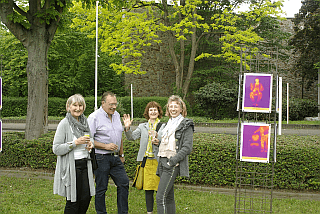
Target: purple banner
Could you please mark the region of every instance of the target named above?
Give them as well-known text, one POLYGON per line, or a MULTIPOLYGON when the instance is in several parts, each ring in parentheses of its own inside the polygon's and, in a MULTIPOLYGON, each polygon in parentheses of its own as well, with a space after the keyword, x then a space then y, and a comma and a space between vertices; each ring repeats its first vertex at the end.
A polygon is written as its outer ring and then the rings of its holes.
POLYGON ((258 162, 269 162, 270 135, 271 129, 270 131, 271 127, 269 124, 259 124, 257 123, 253 124, 247 123, 243 123, 241 127, 242 132, 241 133, 241 140, 240 157, 241 161, 258 162))
POLYGON ((270 113, 271 111, 272 86, 272 74, 260 74, 246 73, 244 74, 243 97, 243 105, 242 107, 243 111, 250 112, 265 112, 270 113))

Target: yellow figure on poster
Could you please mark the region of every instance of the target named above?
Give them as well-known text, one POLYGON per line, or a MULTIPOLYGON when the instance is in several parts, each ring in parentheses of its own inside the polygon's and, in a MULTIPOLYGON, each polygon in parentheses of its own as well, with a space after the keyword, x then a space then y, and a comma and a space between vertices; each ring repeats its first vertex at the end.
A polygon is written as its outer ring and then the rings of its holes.
POLYGON ((260 83, 258 77, 257 79, 256 77, 254 85, 253 83, 250 83, 250 90, 251 90, 250 94, 250 98, 253 102, 255 106, 258 106, 258 104, 262 98, 262 92, 264 89, 262 84, 260 83))
MULTIPOLYGON (((252 140, 256 142, 259 140, 259 136, 261 143, 260 141, 261 152, 268 152, 268 139, 269 127, 265 126, 261 126, 256 130, 252 136, 252 140), (255 134, 258 133, 260 133, 259 134, 255 134), (260 136, 258 135, 260 134, 260 136)), ((257 143, 251 143, 250 146, 259 146, 259 144, 257 143)))

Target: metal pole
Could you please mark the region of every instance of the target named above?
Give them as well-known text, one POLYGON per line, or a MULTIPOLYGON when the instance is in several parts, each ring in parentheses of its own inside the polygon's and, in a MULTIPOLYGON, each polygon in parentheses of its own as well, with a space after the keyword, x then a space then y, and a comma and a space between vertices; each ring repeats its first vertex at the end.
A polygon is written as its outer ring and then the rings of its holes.
POLYGON ((289 124, 289 83, 287 83, 287 124, 289 124))
POLYGON ((133 94, 132 83, 131 86, 131 119, 133 119, 133 94))
POLYGON ((96 1, 96 39, 95 56, 95 109, 93 110, 97 110, 97 95, 98 79, 98 9, 99 1, 96 1))

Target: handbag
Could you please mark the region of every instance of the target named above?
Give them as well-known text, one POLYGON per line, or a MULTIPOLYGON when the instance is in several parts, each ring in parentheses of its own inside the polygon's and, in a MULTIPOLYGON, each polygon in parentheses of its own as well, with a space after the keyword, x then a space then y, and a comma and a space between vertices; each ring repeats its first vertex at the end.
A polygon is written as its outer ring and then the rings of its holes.
POLYGON ((144 172, 144 168, 146 161, 147 157, 144 157, 142 162, 138 165, 137 165, 135 173, 133 182, 132 187, 136 187, 138 190, 142 190, 143 188, 144 172))
POLYGON ((92 169, 93 171, 97 169, 98 168, 98 164, 96 158, 95 151, 94 147, 91 151, 90 156, 92 165, 92 169))

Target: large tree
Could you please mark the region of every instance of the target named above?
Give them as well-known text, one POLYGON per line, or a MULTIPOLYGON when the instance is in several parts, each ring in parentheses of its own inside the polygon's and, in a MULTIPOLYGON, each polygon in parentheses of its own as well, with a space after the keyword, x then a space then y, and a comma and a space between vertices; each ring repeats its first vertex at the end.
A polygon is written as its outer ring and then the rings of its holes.
MULTIPOLYGON (((196 61, 208 57, 219 57, 231 62, 239 63, 240 59, 239 53, 237 52, 242 45, 249 47, 264 39, 255 31, 259 26, 261 20, 271 15, 276 17, 281 12, 281 1, 272 3, 267 0, 252 1, 249 12, 234 13, 237 7, 243 0, 224 0, 218 1, 186 0, 174 1, 175 5, 168 5, 167 0, 163 0, 159 3, 148 1, 130 1, 131 4, 124 9, 116 11, 113 6, 101 11, 100 16, 101 22, 100 26, 101 30, 101 37, 103 38, 102 49, 113 54, 119 54, 128 59, 126 64, 113 64, 114 68, 119 72, 134 73, 144 73, 140 68, 145 46, 149 46, 153 43, 157 43, 161 42, 157 34, 160 31, 165 32, 168 43, 168 48, 175 68, 176 78, 176 87, 185 97, 188 92, 196 61), (198 48, 201 42, 213 35, 218 35, 221 51, 218 53, 199 52, 198 48)), ((75 24, 83 26, 86 30, 94 27, 94 18, 95 10, 87 11, 80 11, 81 6, 77 5, 73 10, 78 11, 83 14, 74 20, 75 24)))
POLYGON ((306 85, 306 89, 307 88, 318 79, 317 75, 318 71, 314 65, 320 62, 320 2, 317 0, 304 0, 298 14, 295 14, 293 21, 295 25, 294 28, 295 34, 292 39, 290 43, 294 46, 294 50, 297 54, 297 58, 294 71, 298 75, 302 78, 301 85, 302 83, 302 88, 301 95, 303 99, 303 89, 306 85))
MULTIPOLYGON (((28 52, 28 58, 26 70, 28 81, 28 100, 26 126, 25 135, 26 139, 32 139, 37 138, 42 134, 47 132, 48 128, 48 61, 47 56, 50 45, 53 39, 61 19, 61 15, 73 4, 70 0, 29 0, 25 2, 17 0, 0 0, 0 20, 10 31, 24 46, 28 52)), ((124 6, 125 1, 117 0, 113 0, 114 5, 121 7, 124 6)), ((88 5, 91 4, 96 1, 90 0, 83 1, 88 5)))

